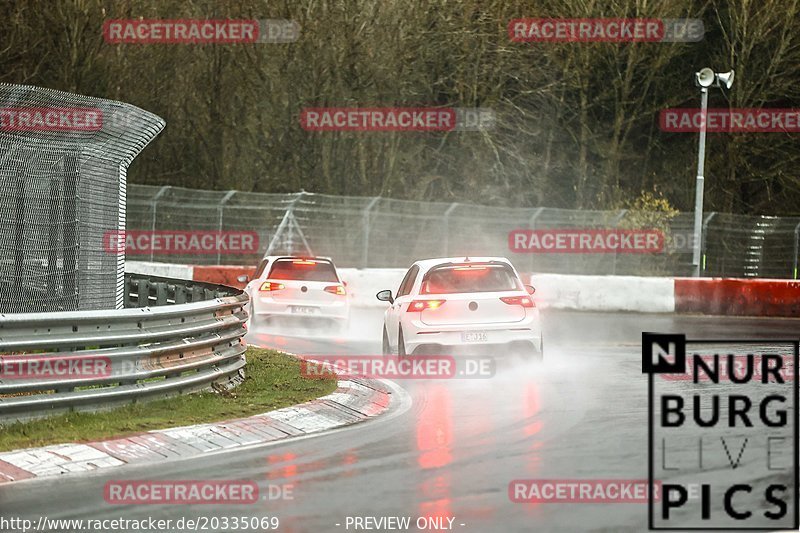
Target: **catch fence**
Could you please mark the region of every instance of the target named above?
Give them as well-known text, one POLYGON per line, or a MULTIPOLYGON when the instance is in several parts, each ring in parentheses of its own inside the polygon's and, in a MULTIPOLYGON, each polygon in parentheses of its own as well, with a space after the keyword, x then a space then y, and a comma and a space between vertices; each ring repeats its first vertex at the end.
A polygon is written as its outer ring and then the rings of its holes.
MULTIPOLYGON (((215 191, 139 185, 128 187, 128 231, 255 232, 258 236, 256 249, 245 253, 218 248, 212 253, 178 253, 174 250, 128 250, 127 259, 176 263, 254 265, 266 252, 312 254, 332 257, 338 266, 359 268, 406 267, 418 258, 498 255, 509 257, 521 271, 585 274, 692 276, 693 213, 681 213, 669 218, 628 211, 600 211, 545 208, 512 208, 462 203, 424 202, 375 197, 355 197, 305 193, 273 194, 232 191, 215 191), (658 253, 514 253, 509 246, 509 232, 520 229, 602 229, 643 227, 640 220, 661 220, 645 229, 659 229, 665 236, 664 250, 658 253)), ((701 269, 702 276, 797 278, 800 249, 800 217, 747 216, 710 212, 704 214, 701 269)))

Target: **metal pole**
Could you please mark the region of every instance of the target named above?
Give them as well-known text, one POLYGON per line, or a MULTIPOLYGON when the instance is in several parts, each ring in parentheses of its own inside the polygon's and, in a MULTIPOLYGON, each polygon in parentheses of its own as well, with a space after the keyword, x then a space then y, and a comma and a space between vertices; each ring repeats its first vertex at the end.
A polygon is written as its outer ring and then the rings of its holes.
MULTIPOLYGON (((151 203, 152 207, 151 234, 151 235, 155 233, 156 227, 156 218, 157 204, 159 199, 171 186, 162 186, 161 188, 153 198, 151 203)), ((154 250, 152 246, 151 247, 150 261, 153 262, 154 256, 154 250)), ((127 239, 127 236, 124 237, 127 239)))
POLYGON ((298 234, 308 255, 314 257, 315 255, 308 242, 301 227, 292 211, 290 214, 291 225, 292 223, 294 228, 296 228, 298 234))
MULTIPOLYGON (((237 191, 235 190, 229 190, 221 200, 218 209, 218 234, 221 234, 222 230, 223 220, 223 212, 224 206, 227 202, 237 191)), ((218 248, 217 255, 217 265, 221 265, 221 253, 218 248)))
MULTIPOLYGON (((285 210, 283 217, 271 239, 269 244, 262 258, 262 260, 268 256, 271 255, 275 247, 279 244, 278 239, 282 237, 284 230, 288 224, 291 224, 291 219, 293 216, 293 210, 295 205, 302 196, 302 195, 307 194, 302 189, 301 192, 291 194, 295 197, 288 202, 288 206, 285 210)), ((291 245, 287 246, 291 249, 291 245)), ((286 249, 282 248, 279 251, 286 249)))
MULTIPOLYGON (((534 212, 528 221, 528 225, 531 230, 535 230, 538 217, 539 217, 545 208, 543 207, 539 207, 534 210, 534 212)), ((529 253, 530 258, 529 265, 531 275, 534 271, 534 256, 537 254, 529 253)))
POLYGON ((62 235, 64 249, 62 286, 65 299, 59 310, 71 311, 79 309, 82 292, 86 288, 79 285, 78 269, 80 265, 81 254, 80 247, 81 246, 77 215, 78 193, 78 184, 80 177, 80 167, 77 153, 69 153, 64 156, 64 170, 63 193, 64 197, 63 208, 64 225, 62 235))
POLYGON ((363 268, 367 268, 369 259, 369 237, 371 228, 370 225, 370 214, 372 209, 381 197, 379 196, 373 198, 366 207, 362 216, 362 228, 363 242, 361 266, 363 268))
MULTIPOLYGON (((617 215, 614 220, 613 224, 615 229, 618 228, 619 224, 626 215, 628 211, 627 209, 622 209, 617 215)), ((612 267, 612 271, 611 275, 616 275, 616 271, 618 255, 618 253, 615 249, 613 264, 612 267)))
POLYGON ((450 256, 449 249, 449 239, 450 227, 449 222, 452 211, 459 205, 457 202, 453 202, 444 213, 444 225, 443 238, 444 242, 443 244, 444 254, 445 258, 450 256))
POLYGON ((693 258, 692 263, 694 267, 694 277, 700 277, 700 265, 702 220, 703 206, 704 178, 704 168, 707 113, 708 89, 704 87, 701 90, 701 120, 699 141, 698 160, 696 183, 694 222, 694 241, 693 258))
POLYGON ((288 219, 287 232, 287 242, 288 240, 287 248, 287 252, 289 256, 294 255, 294 242, 293 244, 294 236, 294 228, 293 219, 294 218, 293 211, 293 205, 287 212, 288 219))
MULTIPOLYGON (((46 283, 48 294, 52 297, 59 293, 57 263, 58 265, 59 209, 59 198, 63 197, 61 193, 61 183, 55 178, 51 176, 50 185, 49 210, 48 217, 49 221, 48 234, 48 247, 47 278, 46 283)), ((47 310, 58 310, 57 306, 47 310)), ((19 218, 20 222, 25 218, 19 218)))
POLYGON ((701 244, 702 248, 701 261, 702 273, 705 274, 706 268, 706 256, 707 254, 706 237, 708 233, 708 225, 713 217, 718 213, 716 212, 711 212, 704 220, 702 225, 701 238, 701 244))
POLYGON ((795 226, 794 233, 794 256, 793 275, 793 279, 798 279, 798 256, 800 253, 800 222, 795 226))
MULTIPOLYGON (((18 287, 22 290, 19 295, 23 299, 29 299, 24 291, 26 286, 25 273, 25 261, 26 247, 24 238, 25 234, 26 210, 26 185, 24 173, 23 160, 20 158, 11 160, 15 171, 15 208, 13 234, 14 266, 14 273, 11 280, 11 291, 18 287)), ((51 311, 58 310, 57 306, 51 308, 45 302, 45 308, 36 310, 51 311)), ((53 272, 57 272, 57 264, 49 264, 48 269, 53 272)), ((65 197, 64 202, 68 201, 65 197)), ((49 294, 53 296, 54 292, 49 294)))
POLYGON ((280 223, 275 231, 262 259, 272 254, 273 250, 279 243, 278 239, 282 236, 284 228, 289 222, 291 211, 289 207, 285 212, 280 223))

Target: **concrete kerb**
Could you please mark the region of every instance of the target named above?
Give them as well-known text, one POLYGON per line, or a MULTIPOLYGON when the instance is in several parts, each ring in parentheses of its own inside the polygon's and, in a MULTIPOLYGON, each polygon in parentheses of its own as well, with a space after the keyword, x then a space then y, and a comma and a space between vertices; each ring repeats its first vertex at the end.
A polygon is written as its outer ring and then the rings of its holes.
MULTIPOLYGON (((314 434, 366 421, 385 413, 393 404, 391 383, 384 380, 349 378, 339 380, 337 389, 331 394, 300 404, 257 415, 225 421, 150 431, 96 442, 59 444, 36 448, 23 449, 0 453, 0 484, 77 473, 89 473, 114 467, 150 464, 154 462, 182 460, 213 453, 276 442, 284 439, 314 434)), ((328 363, 302 358, 339 374, 345 371, 328 363)))

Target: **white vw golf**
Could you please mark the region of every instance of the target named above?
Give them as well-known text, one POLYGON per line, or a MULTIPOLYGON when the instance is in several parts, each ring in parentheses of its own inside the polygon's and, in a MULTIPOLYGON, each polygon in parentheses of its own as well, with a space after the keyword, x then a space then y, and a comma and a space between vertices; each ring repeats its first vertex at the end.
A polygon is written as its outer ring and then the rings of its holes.
POLYGON ((446 258, 417 261, 410 267, 394 296, 391 290, 379 291, 377 298, 390 304, 384 315, 383 350, 384 355, 425 355, 500 348, 523 352, 535 359, 542 359, 543 345, 539 312, 531 296, 535 288, 523 284, 517 272, 507 259, 500 257, 480 257, 476 258, 446 258))
POLYGON ((240 275, 240 282, 249 281, 244 289, 250 297, 251 305, 250 312, 251 328, 274 321, 301 323, 311 326, 333 325, 339 330, 345 330, 349 316, 349 303, 345 287, 331 259, 326 257, 268 256, 262 260, 252 280, 240 275))

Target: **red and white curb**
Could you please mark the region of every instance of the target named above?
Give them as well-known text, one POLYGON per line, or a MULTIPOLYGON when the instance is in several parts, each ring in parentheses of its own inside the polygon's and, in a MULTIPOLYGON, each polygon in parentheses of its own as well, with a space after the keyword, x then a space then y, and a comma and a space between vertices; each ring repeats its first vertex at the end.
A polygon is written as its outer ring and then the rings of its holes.
POLYGON ((338 389, 331 394, 305 403, 259 415, 222 422, 157 430, 99 442, 55 445, 0 453, 0 484, 28 479, 56 476, 77 472, 87 472, 130 464, 152 463, 198 456, 207 453, 264 443, 324 431, 360 422, 384 413, 391 403, 391 390, 379 381, 369 379, 350 378, 338 381, 338 389))

